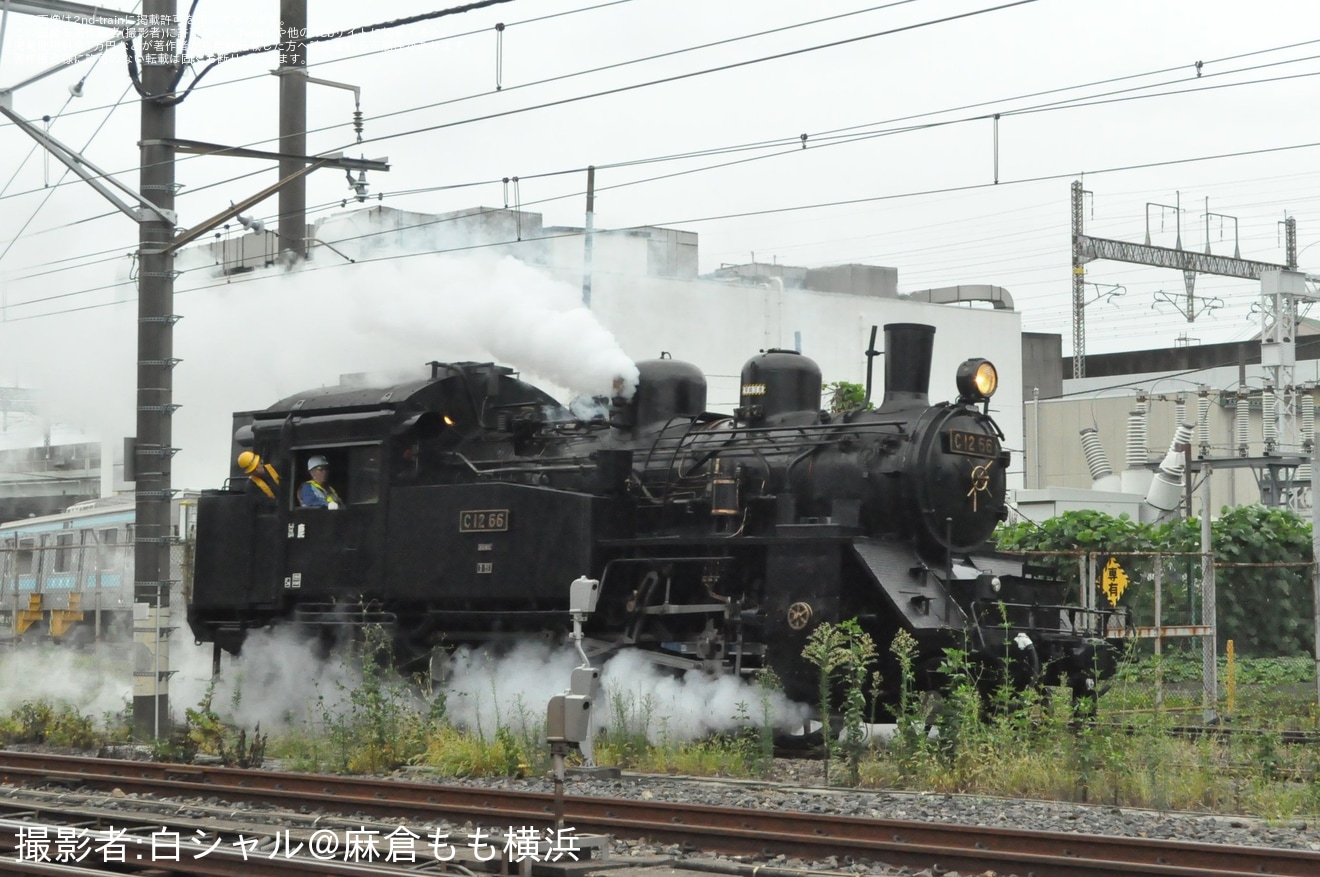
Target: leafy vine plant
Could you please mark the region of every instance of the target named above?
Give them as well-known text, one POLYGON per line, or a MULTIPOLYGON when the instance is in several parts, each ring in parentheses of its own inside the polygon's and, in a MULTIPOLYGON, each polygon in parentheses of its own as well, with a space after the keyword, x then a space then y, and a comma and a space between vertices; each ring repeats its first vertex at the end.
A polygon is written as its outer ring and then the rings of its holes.
MULTIPOLYGON (((1313 560, 1310 522, 1291 510, 1254 505, 1224 508, 1211 524, 1212 550, 1216 564, 1216 603, 1220 643, 1233 639, 1240 654, 1258 657, 1306 655, 1314 645, 1314 613, 1280 609, 1284 607, 1309 607, 1312 602, 1311 564, 1313 560)), ((1140 523, 1124 515, 1115 517, 1094 510, 1070 511, 1037 524, 1025 522, 1000 527, 995 536, 1000 550, 1034 552, 1045 557, 1059 551, 1056 573, 1075 590, 1079 587, 1076 552, 1119 557, 1133 583, 1119 601, 1134 608, 1140 617, 1153 618, 1153 552, 1165 553, 1164 604, 1168 613, 1197 599, 1199 588, 1200 521, 1194 517, 1159 524, 1140 523)))
POLYGON ((824 389, 828 395, 828 411, 837 414, 855 410, 871 410, 874 406, 867 400, 865 387, 861 384, 845 381, 835 381, 825 385, 824 389))

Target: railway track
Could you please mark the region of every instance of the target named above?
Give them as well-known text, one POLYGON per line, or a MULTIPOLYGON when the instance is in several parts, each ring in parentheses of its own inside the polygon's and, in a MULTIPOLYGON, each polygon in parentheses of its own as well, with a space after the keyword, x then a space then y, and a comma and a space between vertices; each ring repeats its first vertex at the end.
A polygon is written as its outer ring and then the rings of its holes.
MULTIPOLYGON (((1162 732, 1172 737, 1188 739, 1212 738, 1221 741, 1235 741, 1258 738, 1267 735, 1274 737, 1281 744, 1310 746, 1320 744, 1320 732, 1303 730, 1265 730, 1247 727, 1237 727, 1229 725, 1176 725, 1166 729, 1162 732)), ((1149 733, 1148 729, 1132 725, 1109 723, 1096 723, 1095 728, 1130 735, 1149 733)))
MULTIPOLYGON (((811 860, 837 857, 904 867, 1058 877, 1111 877, 1132 874, 1190 877, 1268 875, 1307 877, 1320 873, 1320 853, 1255 847, 1228 847, 1207 844, 844 817, 775 810, 749 810, 659 802, 563 796, 473 787, 7 752, 0 752, 0 778, 8 785, 90 790, 173 799, 172 810, 185 813, 199 799, 281 808, 268 815, 291 823, 267 826, 258 842, 264 850, 281 831, 304 841, 316 830, 300 814, 316 811, 349 815, 352 820, 383 819, 382 825, 412 825, 420 852, 428 855, 426 826, 454 822, 508 830, 506 834, 567 828, 577 839, 597 835, 646 839, 676 846, 690 854, 702 852, 751 857, 762 862, 780 855, 811 860)), ((57 793, 41 804, 27 799, 0 800, 0 847, 18 851, 20 824, 78 825, 91 832, 128 828, 139 844, 149 828, 184 837, 200 829, 197 819, 157 812, 135 814, 62 804, 57 793)), ((226 849, 226 856, 194 862, 152 861, 157 872, 184 874, 251 873, 251 865, 232 872, 238 852, 226 849)), ((319 862, 314 873, 363 875, 362 862, 319 862), (328 870, 328 864, 345 865, 349 870, 328 870)), ((681 859, 674 867, 735 874, 737 865, 681 859)), ((536 861, 532 873, 565 874, 555 863, 536 861)), ((278 865, 295 874, 309 862, 293 858, 278 865)), ((451 835, 448 842, 458 848, 469 835, 451 835)), ((19 863, 8 857, 2 868, 19 863)))

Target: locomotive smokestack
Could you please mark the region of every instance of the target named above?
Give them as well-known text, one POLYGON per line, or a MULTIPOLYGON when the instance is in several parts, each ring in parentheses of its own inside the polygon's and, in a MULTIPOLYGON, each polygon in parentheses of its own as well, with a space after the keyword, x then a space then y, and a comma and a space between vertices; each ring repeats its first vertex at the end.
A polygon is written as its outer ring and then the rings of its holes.
POLYGON ((881 409, 929 406, 928 393, 935 327, 926 324, 897 323, 885 325, 885 363, 884 396, 881 409))

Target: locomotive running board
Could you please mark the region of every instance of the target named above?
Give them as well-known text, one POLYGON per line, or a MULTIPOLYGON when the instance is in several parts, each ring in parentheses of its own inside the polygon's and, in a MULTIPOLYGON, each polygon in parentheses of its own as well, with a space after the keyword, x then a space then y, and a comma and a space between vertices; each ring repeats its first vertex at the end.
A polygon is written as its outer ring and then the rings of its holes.
MULTIPOLYGON (((875 585, 914 631, 947 629, 950 625, 961 627, 968 622, 962 609, 950 596, 942 580, 943 570, 936 571, 926 564, 905 544, 871 539, 857 539, 852 544, 854 554, 875 585)), ((955 562, 953 568, 954 578, 976 577, 978 570, 962 562, 955 562)))

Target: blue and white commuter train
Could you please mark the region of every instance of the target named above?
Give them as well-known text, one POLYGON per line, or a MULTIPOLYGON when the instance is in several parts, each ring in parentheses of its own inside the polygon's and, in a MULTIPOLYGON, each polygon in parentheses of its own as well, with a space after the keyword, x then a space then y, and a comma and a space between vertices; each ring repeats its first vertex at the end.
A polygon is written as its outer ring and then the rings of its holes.
MULTIPOLYGON (((57 514, 27 518, 0 525, 0 641, 52 639, 76 644, 132 639, 135 498, 130 494, 81 502, 57 514)), ((190 561, 196 509, 195 494, 182 492, 171 504, 172 538, 170 580, 175 583, 172 597, 181 602, 190 561)))

